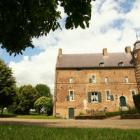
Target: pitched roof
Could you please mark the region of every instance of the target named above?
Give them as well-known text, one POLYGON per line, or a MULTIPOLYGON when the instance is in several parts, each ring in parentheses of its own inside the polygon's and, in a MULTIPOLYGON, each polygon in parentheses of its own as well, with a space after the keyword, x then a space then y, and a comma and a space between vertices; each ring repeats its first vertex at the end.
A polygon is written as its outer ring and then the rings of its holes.
POLYGON ((121 68, 122 67, 134 67, 134 64, 132 62, 132 57, 131 53, 108 53, 108 55, 107 56, 103 56, 102 53, 96 53, 92 54, 63 54, 60 56, 59 56, 57 61, 56 68, 96 68, 113 67, 117 67, 121 66, 118 64, 122 64, 121 68))

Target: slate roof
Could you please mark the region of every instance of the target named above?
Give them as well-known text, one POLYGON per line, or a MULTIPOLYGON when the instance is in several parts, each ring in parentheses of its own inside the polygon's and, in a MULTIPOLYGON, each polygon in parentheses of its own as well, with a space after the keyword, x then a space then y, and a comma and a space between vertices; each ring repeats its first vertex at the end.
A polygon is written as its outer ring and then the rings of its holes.
POLYGON ((108 55, 104 57, 102 53, 95 53, 93 54, 63 54, 60 56, 59 57, 57 61, 56 68, 60 69, 63 68, 97 68, 114 67, 120 67, 120 63, 124 63, 123 64, 121 67, 134 67, 134 64, 132 62, 132 55, 129 53, 108 53, 108 55))

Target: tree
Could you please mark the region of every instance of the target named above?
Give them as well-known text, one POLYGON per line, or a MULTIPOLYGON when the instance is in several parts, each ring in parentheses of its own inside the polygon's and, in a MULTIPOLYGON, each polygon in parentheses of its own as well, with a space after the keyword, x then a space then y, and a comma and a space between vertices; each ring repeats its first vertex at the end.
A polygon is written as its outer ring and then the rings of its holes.
POLYGON ((34 105, 36 109, 39 114, 41 113, 45 113, 49 115, 53 114, 52 113, 52 110, 53 106, 52 99, 48 97, 43 96, 39 98, 35 101, 34 105))
POLYGON ((29 114, 30 108, 31 110, 34 106, 34 103, 37 98, 39 97, 38 93, 36 89, 30 85, 23 85, 25 86, 21 86, 19 89, 18 93, 17 97, 18 95, 16 106, 15 104, 16 109, 15 107, 15 113, 20 114, 29 114))
POLYGON ((41 98, 41 96, 52 97, 50 90, 50 89, 47 85, 43 84, 37 84, 36 87, 35 87, 38 92, 40 96, 41 98))
POLYGON ((140 94, 136 94, 138 95, 134 95, 133 98, 136 109, 140 112, 140 94))
POLYGON ((7 107, 12 104, 13 101, 16 94, 16 90, 15 89, 16 85, 14 84, 16 84, 15 79, 12 74, 12 70, 5 64, 4 63, 1 59, 0 62, 0 101, 1 115, 3 112, 4 107, 7 107))
POLYGON ((71 29, 76 28, 79 26, 82 28, 89 27, 89 22, 91 18, 91 2, 94 0, 1 0, 0 3, 0 43, 2 44, 2 48, 5 48, 10 54, 15 53, 15 54, 20 53, 28 47, 34 47, 32 43, 32 38, 34 37, 38 37, 42 35, 46 35, 51 31, 53 31, 59 28, 61 28, 59 22, 61 18, 61 13, 58 7, 59 6, 60 6, 65 9, 64 10, 67 16, 66 18, 65 25, 66 29, 71 29))

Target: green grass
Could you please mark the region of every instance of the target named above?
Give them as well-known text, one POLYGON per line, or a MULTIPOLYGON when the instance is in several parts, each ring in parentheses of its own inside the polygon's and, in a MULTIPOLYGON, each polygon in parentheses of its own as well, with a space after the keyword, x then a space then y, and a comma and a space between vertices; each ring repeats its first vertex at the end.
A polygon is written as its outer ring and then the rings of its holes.
POLYGON ((55 119, 57 118, 53 116, 41 115, 17 115, 16 118, 20 118, 29 119, 55 119))
POLYGON ((36 113, 34 113, 27 115, 19 115, 11 113, 7 112, 9 113, 5 112, 7 113, 3 112, 5 113, 1 115, 0 113, 0 118, 8 118, 12 117, 13 118, 17 118, 30 119, 59 119, 53 116, 48 116, 44 114, 45 115, 42 114, 40 115, 36 113))
POLYGON ((32 126, 14 125, 3 125, 5 126, 0 126, 0 140, 140 140, 140 130, 125 130, 117 129, 99 128, 51 128, 36 126, 32 126))

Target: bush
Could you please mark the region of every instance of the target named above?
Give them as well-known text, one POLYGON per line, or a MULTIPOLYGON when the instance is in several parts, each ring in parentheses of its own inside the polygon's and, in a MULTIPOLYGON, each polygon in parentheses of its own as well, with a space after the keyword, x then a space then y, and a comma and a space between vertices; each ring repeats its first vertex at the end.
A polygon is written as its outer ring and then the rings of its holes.
POLYGON ((140 112, 140 94, 136 94, 138 95, 134 95, 133 98, 136 109, 140 112))

